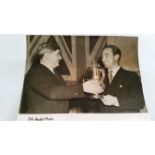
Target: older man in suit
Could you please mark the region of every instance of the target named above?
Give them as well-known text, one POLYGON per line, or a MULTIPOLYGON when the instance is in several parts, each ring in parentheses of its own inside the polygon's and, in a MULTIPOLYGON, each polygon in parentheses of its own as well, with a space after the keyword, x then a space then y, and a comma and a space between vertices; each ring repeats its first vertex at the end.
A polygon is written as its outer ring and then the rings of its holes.
MULTIPOLYGON (((49 39, 46 43, 42 43, 39 47, 39 50, 37 54, 34 58, 32 67, 30 69, 27 74, 25 78, 23 93, 22 101, 20 111, 22 113, 65 113, 69 112, 69 99, 78 98, 84 97, 83 88, 85 92, 88 89, 87 86, 90 83, 83 84, 83 86, 79 84, 68 86, 61 76, 57 73, 55 69, 59 66, 59 61, 62 59, 59 46, 57 44, 53 39, 49 39)), ((98 90, 102 91, 100 87, 98 90)))
POLYGON ((107 70, 107 74, 106 83, 107 86, 104 92, 104 95, 102 99, 101 98, 102 104, 101 103, 100 106, 101 112, 139 112, 144 106, 144 100, 141 82, 139 76, 134 72, 128 71, 122 68, 119 64, 119 62, 121 58, 121 50, 116 46, 112 45, 108 45, 103 49, 102 54, 102 62, 107 70))

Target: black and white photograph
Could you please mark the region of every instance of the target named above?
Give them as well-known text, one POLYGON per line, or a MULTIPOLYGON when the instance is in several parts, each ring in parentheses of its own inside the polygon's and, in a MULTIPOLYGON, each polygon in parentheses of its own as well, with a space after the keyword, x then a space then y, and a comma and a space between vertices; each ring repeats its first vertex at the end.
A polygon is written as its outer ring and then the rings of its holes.
POLYGON ((0 134, 0 138, 1 154, 13 154, 20 155, 21 153, 43 155, 60 155, 65 154, 70 155, 74 154, 102 155, 146 154, 155 155, 154 143, 155 135, 155 127, 154 123, 155 117, 155 89, 154 85, 155 75, 155 38, 154 1, 115 1, 111 0, 85 1, 81 0, 75 1, 69 0, 65 1, 61 0, 51 1, 52 0, 40 1, 22 1, 18 0, 10 1, 6 0, 1 3, 0 16, 1 16, 0 35, 0 50, 1 54, 0 69, 0 134))
POLYGON ((93 36, 53 35, 26 35, 27 46, 26 44, 27 50, 26 64, 21 102, 19 112, 21 114, 50 114, 91 113, 99 114, 110 113, 138 113, 147 112, 144 96, 138 59, 138 37, 134 36, 93 36))

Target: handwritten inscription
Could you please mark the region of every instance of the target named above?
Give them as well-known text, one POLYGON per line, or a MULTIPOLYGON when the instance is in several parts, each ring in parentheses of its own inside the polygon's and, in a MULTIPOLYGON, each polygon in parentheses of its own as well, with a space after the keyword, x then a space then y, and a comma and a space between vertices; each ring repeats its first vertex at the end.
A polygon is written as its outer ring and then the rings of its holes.
POLYGON ((51 121, 55 119, 51 117, 49 117, 45 116, 47 117, 41 117, 33 116, 35 117, 32 116, 30 117, 28 117, 28 121, 51 121))

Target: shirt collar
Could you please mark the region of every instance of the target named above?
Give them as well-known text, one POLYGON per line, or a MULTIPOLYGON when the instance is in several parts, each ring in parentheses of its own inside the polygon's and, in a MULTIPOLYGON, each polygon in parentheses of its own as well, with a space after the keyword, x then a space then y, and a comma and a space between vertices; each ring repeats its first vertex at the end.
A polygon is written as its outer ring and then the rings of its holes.
POLYGON ((54 74, 56 74, 53 68, 52 68, 45 64, 41 62, 39 63, 43 65, 46 67, 54 74))
POLYGON ((110 72, 111 70, 112 74, 112 77, 114 77, 120 68, 120 66, 118 66, 113 69, 107 71, 110 72))

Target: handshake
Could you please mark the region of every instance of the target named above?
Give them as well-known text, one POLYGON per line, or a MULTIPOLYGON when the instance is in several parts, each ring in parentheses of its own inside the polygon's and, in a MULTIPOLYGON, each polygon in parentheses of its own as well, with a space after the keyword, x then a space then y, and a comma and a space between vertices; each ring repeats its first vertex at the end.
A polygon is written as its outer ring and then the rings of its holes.
POLYGON ((103 87, 101 87, 101 85, 99 81, 97 80, 89 80, 83 83, 83 88, 84 92, 94 94, 98 94, 103 93, 104 89, 103 91, 103 87))

